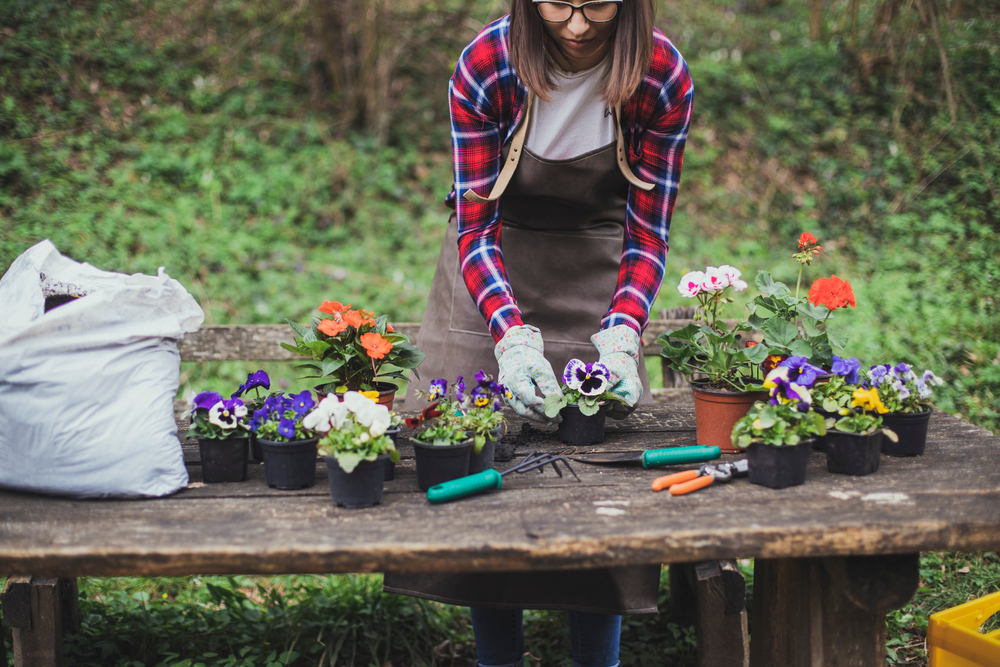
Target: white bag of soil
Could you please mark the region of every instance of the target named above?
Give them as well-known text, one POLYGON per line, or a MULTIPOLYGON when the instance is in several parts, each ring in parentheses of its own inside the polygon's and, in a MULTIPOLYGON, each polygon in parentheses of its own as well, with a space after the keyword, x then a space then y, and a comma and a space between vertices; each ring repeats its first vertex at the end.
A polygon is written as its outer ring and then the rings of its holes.
POLYGON ((15 261, 0 281, 0 444, 0 488, 84 497, 163 496, 183 488, 189 481, 172 411, 179 380, 178 341, 188 332, 196 331, 204 319, 203 311, 183 286, 160 269, 157 276, 127 275, 105 271, 63 257, 48 239, 30 248, 15 261))

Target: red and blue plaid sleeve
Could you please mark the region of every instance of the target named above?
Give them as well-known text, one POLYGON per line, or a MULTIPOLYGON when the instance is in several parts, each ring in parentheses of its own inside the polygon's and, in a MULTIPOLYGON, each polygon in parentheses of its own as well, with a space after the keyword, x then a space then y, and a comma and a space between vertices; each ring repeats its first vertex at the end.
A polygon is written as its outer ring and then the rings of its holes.
POLYGON ((649 321, 649 313, 661 287, 668 248, 668 233, 679 184, 683 155, 692 112, 693 86, 688 68, 680 54, 663 34, 656 30, 651 66, 638 92, 622 109, 623 129, 629 150, 629 163, 638 178, 655 186, 649 191, 630 186, 627 205, 624 243, 616 290, 608 311, 602 321, 602 329, 624 324, 642 333, 649 321))
POLYGON ((504 17, 483 30, 461 55, 449 86, 449 103, 451 119, 454 177, 459 238, 459 254, 464 280, 495 340, 499 341, 510 327, 522 324, 521 315, 506 273, 501 248, 501 215, 499 202, 473 203, 463 197, 469 188, 486 197, 499 175, 502 145, 514 128, 526 103, 526 91, 520 85, 507 59, 508 18, 504 17))

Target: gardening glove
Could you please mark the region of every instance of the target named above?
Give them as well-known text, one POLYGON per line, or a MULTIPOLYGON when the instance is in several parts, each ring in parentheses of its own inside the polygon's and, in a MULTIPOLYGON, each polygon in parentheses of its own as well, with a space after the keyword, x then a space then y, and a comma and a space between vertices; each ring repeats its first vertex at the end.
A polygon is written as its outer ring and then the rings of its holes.
POLYGON ((520 415, 536 421, 549 421, 544 412, 544 398, 536 395, 536 387, 544 396, 561 391, 550 363, 545 359, 543 341, 539 330, 532 326, 522 325, 510 328, 496 345, 494 351, 499 367, 498 382, 506 388, 504 395, 505 402, 520 415))
POLYGON ((610 373, 610 392, 621 398, 625 402, 612 402, 607 415, 615 419, 623 419, 631 414, 642 395, 643 389, 638 372, 640 336, 634 329, 626 325, 618 325, 594 334, 591 338, 600 355, 599 362, 607 367, 610 373))

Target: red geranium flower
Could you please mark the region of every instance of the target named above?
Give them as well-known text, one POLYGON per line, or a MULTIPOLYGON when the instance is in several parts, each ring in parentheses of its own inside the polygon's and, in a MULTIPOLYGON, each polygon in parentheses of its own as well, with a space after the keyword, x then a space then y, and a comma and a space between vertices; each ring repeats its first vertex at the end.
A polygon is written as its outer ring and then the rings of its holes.
POLYGON ((818 243, 818 239, 808 232, 803 232, 800 236, 798 243, 799 249, 818 243))
POLYGON ((816 280, 810 288, 808 296, 810 302, 817 306, 826 306, 830 311, 847 306, 857 307, 852 287, 849 282, 841 279, 834 274, 829 278, 821 278, 816 280))
POLYGON ((371 332, 362 335, 359 340, 369 357, 373 359, 382 359, 394 347, 391 343, 375 332, 371 332))

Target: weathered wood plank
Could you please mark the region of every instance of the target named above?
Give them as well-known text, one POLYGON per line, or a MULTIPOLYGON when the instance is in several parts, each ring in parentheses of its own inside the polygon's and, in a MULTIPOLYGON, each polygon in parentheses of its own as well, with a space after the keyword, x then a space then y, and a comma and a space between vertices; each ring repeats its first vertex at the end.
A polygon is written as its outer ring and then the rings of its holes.
POLYGON ((698 667, 749 667, 749 645, 747 612, 745 606, 745 580, 733 561, 707 561, 685 569, 695 593, 697 650, 698 667))

